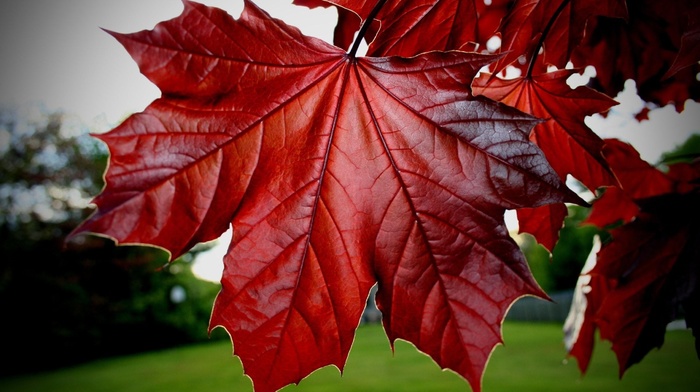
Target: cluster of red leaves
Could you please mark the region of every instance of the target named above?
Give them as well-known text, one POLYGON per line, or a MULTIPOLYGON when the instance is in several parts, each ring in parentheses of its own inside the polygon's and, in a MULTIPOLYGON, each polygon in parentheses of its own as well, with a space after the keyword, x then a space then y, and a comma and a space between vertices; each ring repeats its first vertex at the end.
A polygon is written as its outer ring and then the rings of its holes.
POLYGON ((700 56, 700 23, 700 4, 693 0, 681 0, 670 2, 652 0, 628 1, 628 15, 627 19, 605 18, 592 19, 586 29, 585 38, 572 54, 571 59, 576 66, 593 65, 597 73, 592 87, 610 96, 614 96, 623 89, 625 81, 630 79, 635 81, 639 95, 644 101, 660 106, 674 104, 679 112, 683 109, 685 101, 689 99, 697 100, 700 95, 700 83, 696 76, 700 71, 698 60, 700 56))
MULTIPOLYGON (((575 71, 562 69, 569 60, 577 66, 596 65, 598 89, 609 95, 619 91, 618 78, 635 78, 650 101, 660 104, 698 98, 697 81, 684 76, 698 71, 697 25, 685 20, 685 29, 669 25, 698 10, 688 1, 649 16, 653 0, 629 9, 625 1, 555 0, 478 1, 468 0, 295 0, 298 5, 338 8, 335 46, 305 36, 248 2, 238 20, 217 9, 186 1, 183 14, 148 31, 114 35, 138 63, 142 73, 161 89, 162 97, 100 138, 111 152, 104 191, 94 200, 98 211, 73 232, 106 234, 120 243, 159 245, 177 258, 197 243, 217 238, 231 224, 234 231, 210 325, 225 327, 256 390, 276 390, 328 364, 343 368, 371 286, 378 283, 377 302, 389 340, 406 339, 441 365, 465 377, 477 392, 491 351, 501 340, 501 321, 512 302, 524 295, 546 297, 532 277, 523 256, 504 225, 504 210, 516 208, 522 227, 550 249, 555 245, 568 203, 584 203, 562 183, 570 174, 592 190, 611 186, 597 205, 627 188, 620 166, 610 164, 603 141, 583 123, 586 116, 607 111, 616 102, 590 87, 570 88, 566 81, 575 71), (660 28, 674 39, 651 41, 641 52, 629 47, 612 67, 605 54, 660 28), (492 36, 501 36, 501 56, 478 52, 492 36), (356 58, 354 34, 368 41, 368 57, 356 58), (638 56, 662 49, 676 54, 660 56, 653 66, 638 56), (521 69, 522 77, 505 81, 500 75, 508 65, 521 69), (475 75, 490 64, 492 74, 475 75)), ((646 335, 622 344, 625 353, 646 335)), ((696 194, 684 188, 683 198, 696 194)))
POLYGON ((577 358, 582 373, 587 369, 594 344, 595 330, 599 330, 602 338, 611 341, 619 363, 620 376, 632 365, 639 362, 653 348, 662 347, 667 324, 681 316, 696 335, 700 327, 700 288, 698 283, 700 251, 700 229, 696 226, 700 215, 700 162, 672 164, 665 174, 642 160, 632 146, 616 140, 606 140, 605 156, 620 180, 620 186, 608 188, 594 204, 588 222, 602 228, 617 225, 611 232, 612 240, 602 247, 592 268, 585 273, 587 295, 583 304, 572 312, 572 320, 567 332, 571 337, 569 353, 577 358))

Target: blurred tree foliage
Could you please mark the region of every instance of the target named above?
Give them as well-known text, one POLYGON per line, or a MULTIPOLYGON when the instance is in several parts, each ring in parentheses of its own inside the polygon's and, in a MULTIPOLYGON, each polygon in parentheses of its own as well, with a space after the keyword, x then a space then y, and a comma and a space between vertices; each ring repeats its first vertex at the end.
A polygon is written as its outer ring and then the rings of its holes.
MULTIPOLYGON (((168 265, 165 251, 144 247, 116 247, 111 240, 86 235, 66 244, 64 240, 71 230, 91 212, 87 205, 91 195, 97 194, 102 186, 102 173, 107 161, 107 152, 95 139, 91 138, 76 125, 66 126, 65 117, 58 113, 43 113, 35 108, 30 114, 0 108, 0 276, 0 310, 3 315, 0 325, 0 344, 5 364, 0 369, 2 375, 55 368, 101 357, 162 348, 209 339, 207 328, 211 307, 220 286, 196 279, 188 266, 194 254, 188 254, 168 265)), ((212 339, 226 336, 217 330, 212 339)))

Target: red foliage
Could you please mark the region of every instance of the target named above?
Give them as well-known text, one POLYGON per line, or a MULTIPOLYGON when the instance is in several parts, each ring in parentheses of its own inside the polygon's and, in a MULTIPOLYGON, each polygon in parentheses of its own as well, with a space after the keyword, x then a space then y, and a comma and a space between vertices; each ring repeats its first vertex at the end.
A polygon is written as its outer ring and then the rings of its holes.
POLYGON ((503 20, 499 30, 502 37, 502 50, 507 54, 494 66, 493 73, 496 74, 512 63, 519 68, 526 69, 532 61, 533 56, 537 56, 540 48, 544 49, 542 65, 552 65, 562 69, 566 64, 573 50, 580 42, 584 34, 584 28, 589 20, 596 16, 623 18, 627 15, 625 0, 607 0, 601 1, 579 0, 517 0, 508 14, 503 20), (522 55, 522 60, 519 64, 514 62, 522 55))
POLYGON ((601 338, 610 340, 618 359, 621 376, 632 365, 639 362, 653 348, 662 347, 666 325, 677 318, 680 304, 689 327, 698 330, 700 289, 697 284, 700 273, 697 261, 700 254, 700 231, 697 227, 700 197, 700 165, 675 164, 666 175, 641 160, 629 145, 613 140, 607 142, 607 155, 614 170, 620 173, 621 188, 609 188, 594 206, 589 222, 602 226, 621 221, 622 225, 611 230, 612 240, 598 252, 596 266, 586 273, 589 291, 586 295, 587 304, 580 329, 571 332, 576 338, 569 352, 578 360, 582 372, 587 369, 594 343, 595 330, 599 329, 601 338))
POLYGON ((139 64, 141 71, 162 89, 163 97, 107 134, 99 136, 110 148, 111 160, 103 193, 95 200, 99 210, 76 231, 104 233, 123 243, 150 243, 165 248, 176 258, 194 244, 217 237, 231 222, 235 230, 210 326, 226 327, 246 370, 259 390, 273 390, 297 381, 323 365, 343 367, 371 285, 379 283, 378 303, 390 341, 402 337, 469 380, 476 390, 490 351, 501 341, 500 323, 511 302, 525 294, 544 296, 531 276, 521 253, 503 225, 504 209, 578 200, 561 182, 526 135, 537 120, 501 104, 472 96, 466 87, 491 57, 459 52, 425 54, 409 60, 396 58, 358 59, 272 19, 249 2, 238 21, 219 10, 188 2, 183 14, 150 30, 128 35, 114 34, 139 64))
MULTIPOLYGON (((585 116, 606 111, 617 103, 608 97, 584 86, 573 89, 565 82, 576 71, 570 70, 562 70, 539 75, 506 80, 495 78, 488 74, 484 74, 475 81, 473 88, 475 94, 480 94, 514 107, 524 112, 546 120, 534 128, 529 138, 540 147, 558 175, 565 182, 567 175, 572 175, 593 191, 603 186, 615 185, 616 181, 601 153, 603 142, 584 122, 585 116)), ((551 251, 556 243, 566 212, 565 205, 540 207, 539 211, 519 211, 520 231, 533 234, 541 244, 551 251)))
POLYGON ((586 204, 562 184, 570 174, 594 192, 605 189, 588 221, 600 225, 623 223, 612 231, 613 241, 604 246, 590 275, 588 306, 571 352, 585 371, 597 330, 614 344, 622 372, 663 341, 663 328, 679 302, 685 305, 688 323, 697 331, 698 290, 696 286, 699 233, 689 222, 698 218, 698 166, 679 164, 664 174, 641 160, 632 147, 614 140, 603 141, 583 123, 586 116, 607 111, 625 79, 635 79, 642 98, 656 104, 674 103, 680 111, 686 98, 698 99, 698 24, 687 17, 699 11, 689 0, 669 4, 651 1, 528 0, 483 2, 472 0, 294 0, 299 6, 338 6, 335 46, 302 35, 298 30, 272 18, 249 1, 238 20, 217 9, 186 1, 183 14, 148 31, 114 35, 125 47, 145 74, 162 92, 162 97, 100 138, 111 152, 104 191, 94 200, 98 211, 73 232, 108 235, 119 243, 159 245, 176 258, 198 243, 216 238, 231 224, 234 230, 219 294, 212 315, 210 327, 223 326, 231 335, 236 351, 257 390, 274 390, 298 381, 322 365, 344 366, 371 285, 378 283, 377 302, 389 340, 407 339, 442 366, 461 374, 478 392, 483 371, 494 346, 501 342, 501 322, 509 306, 522 295, 546 297, 531 275, 524 258, 504 225, 504 210, 517 208, 522 230, 533 233, 552 250, 568 203, 586 204), (562 69, 570 60, 576 66, 594 65, 598 74, 589 87, 570 88, 566 81, 575 71, 562 69), (502 37, 501 54, 494 56, 465 51, 482 47, 494 35, 502 37), (504 81, 499 76, 508 65, 521 69, 523 77, 504 81), (354 49, 362 38, 369 41, 368 58, 356 58, 354 49), (490 64, 492 74, 473 79, 490 64))
MULTIPOLYGON (((438 50, 472 50, 478 47, 483 47, 496 32, 501 20, 506 14, 514 0, 494 0, 487 4, 483 1, 477 0, 443 1, 439 0, 419 0, 411 1, 387 0, 385 5, 375 17, 375 21, 370 29, 371 33, 365 36, 369 44, 367 56, 397 56, 410 57, 423 52, 438 50), (430 39, 425 38, 426 31, 430 31, 430 39)), ((294 0, 295 4, 311 7, 337 5, 340 18, 335 37, 335 44, 341 47, 348 48, 354 34, 359 29, 360 21, 366 19, 376 4, 377 0, 294 0), (345 17, 349 10, 356 18, 345 17), (346 47, 338 43, 347 43, 346 47)))
POLYGON ((673 103, 679 112, 683 109, 686 99, 700 99, 700 83, 696 76, 700 69, 700 52, 693 48, 697 27, 688 18, 698 14, 697 2, 693 0, 681 0, 670 2, 651 0, 628 1, 629 13, 628 20, 600 17, 591 20, 586 29, 585 39, 572 55, 572 60, 575 66, 593 65, 598 72, 592 86, 610 96, 614 96, 623 89, 625 81, 630 79, 635 81, 639 95, 644 100, 660 106, 673 103), (684 51, 678 54, 683 41, 684 51), (674 69, 669 68, 675 63, 674 69))

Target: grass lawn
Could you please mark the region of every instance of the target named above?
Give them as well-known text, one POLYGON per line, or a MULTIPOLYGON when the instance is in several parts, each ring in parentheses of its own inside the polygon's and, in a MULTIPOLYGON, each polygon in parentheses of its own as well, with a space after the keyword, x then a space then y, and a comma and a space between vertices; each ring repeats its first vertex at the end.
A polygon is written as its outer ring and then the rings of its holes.
MULTIPOLYGON (((620 381, 617 376, 617 364, 607 342, 598 342, 589 371, 584 377, 580 376, 575 361, 565 361, 560 325, 509 322, 504 325, 505 345, 496 349, 487 368, 483 384, 485 392, 502 391, 642 391, 671 392, 700 390, 700 363, 695 353, 692 334, 687 330, 668 332, 662 350, 654 350, 639 364, 631 368, 620 381)), ((231 356, 231 346, 226 340, 210 343, 132 356, 108 359, 58 371, 4 379, 0 379, 0 392, 99 392, 135 392, 252 391, 252 384, 242 373, 240 362, 231 356)), ((380 325, 360 326, 343 376, 334 368, 324 368, 312 374, 299 385, 285 388, 285 392, 318 391, 469 391, 469 385, 453 373, 440 370, 429 358, 417 352, 412 345, 399 340, 393 355, 380 325)))

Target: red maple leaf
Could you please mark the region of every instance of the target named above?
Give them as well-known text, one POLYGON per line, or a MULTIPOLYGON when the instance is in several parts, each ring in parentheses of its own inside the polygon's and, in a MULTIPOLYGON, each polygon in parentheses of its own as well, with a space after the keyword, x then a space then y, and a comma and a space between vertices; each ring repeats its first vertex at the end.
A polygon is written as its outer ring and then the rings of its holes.
POLYGON ((513 64, 519 68, 525 69, 531 66, 529 60, 538 54, 539 49, 543 49, 543 54, 540 58, 542 65, 553 65, 558 68, 562 68, 566 65, 573 50, 579 43, 584 35, 585 27, 588 20, 597 15, 624 18, 627 13, 625 0, 592 1, 588 0, 517 0, 499 28, 502 39, 501 51, 507 54, 492 67, 492 73, 497 74, 507 66, 513 64), (525 61, 518 64, 514 62, 523 55, 525 61))
MULTIPOLYGON (((439 50, 471 50, 479 46, 484 46, 489 38, 494 35, 502 19, 506 14, 513 0, 496 0, 488 3, 478 0, 419 0, 409 1, 389 0, 377 15, 369 36, 367 56, 397 56, 410 57, 425 52, 439 50), (430 38, 426 39, 426 32, 430 33, 430 38)), ((336 32, 341 31, 344 37, 352 37, 359 27, 359 20, 367 20, 377 0, 295 0, 296 4, 314 7, 332 4, 338 5, 339 16, 350 10, 360 18, 343 18, 339 20, 336 32)), ((339 40, 336 34, 336 44, 347 40, 339 40)))
POLYGON ((696 76, 700 69, 697 49, 693 49, 694 36, 698 27, 688 19, 698 14, 696 2, 692 0, 681 0, 670 2, 662 2, 650 0, 629 1, 629 16, 627 20, 616 18, 597 17, 590 20, 586 29, 585 37, 573 53, 571 59, 575 66, 593 65, 596 70, 596 75, 591 86, 610 96, 616 96, 623 88, 626 80, 631 79, 635 81, 638 94, 644 100, 660 106, 674 103, 678 112, 683 110, 686 99, 700 99, 700 84, 696 76), (684 40, 683 52, 678 53, 684 40))
POLYGON ((111 153, 104 191, 95 199, 98 211, 74 231, 102 233, 121 243, 145 243, 165 248, 175 258, 197 243, 218 237, 231 223, 234 231, 210 325, 228 330, 238 356, 257 390, 274 390, 299 381, 319 367, 331 364, 343 369, 371 285, 378 283, 377 301, 389 339, 405 338, 443 367, 453 369, 479 391, 481 375, 493 347, 501 341, 501 322, 512 301, 524 295, 545 296, 531 275, 519 248, 509 236, 503 220, 504 210, 581 200, 563 185, 538 148, 527 139, 527 132, 538 120, 499 103, 473 96, 468 88, 475 74, 494 57, 462 52, 434 52, 410 58, 358 58, 273 19, 248 1, 239 20, 217 9, 186 1, 183 14, 148 31, 114 35, 127 49, 146 76, 162 90, 162 97, 99 139, 106 143, 111 153))
MULTIPOLYGON (((600 187, 617 184, 602 154, 603 142, 584 122, 585 116, 606 111, 617 103, 608 97, 584 86, 573 89, 567 84, 567 80, 576 70, 561 70, 544 74, 505 80, 485 74, 476 79, 473 85, 474 94, 481 94, 516 108, 524 112, 546 120, 534 128, 529 137, 542 149, 549 162, 562 180, 566 179, 567 175, 572 175, 593 191, 600 187)), ((533 234, 543 246, 550 250, 554 247, 567 212, 565 206, 547 205, 534 210, 530 209, 519 211, 520 231, 533 234)))
POLYGON ((562 203, 557 203, 533 208, 521 208, 516 210, 516 214, 518 221, 518 233, 528 233, 534 236, 536 241, 548 250, 552 252, 559 238, 559 232, 563 226, 564 221, 568 214, 568 209, 566 205, 562 203))
MULTIPOLYGON (((645 161, 641 159, 639 152, 631 145, 616 139, 606 139, 603 153, 608 163, 614 172, 624 193, 632 199, 639 200, 672 192, 674 184, 672 179, 645 161)), ((611 215, 616 211, 609 211, 611 215)))
POLYGON ((603 190, 602 195, 598 197, 595 201, 596 208, 591 211, 585 222, 601 228, 622 222, 623 223, 629 223, 639 212, 639 207, 629 195, 619 187, 608 187, 603 190))
MULTIPOLYGON (((378 34, 370 44, 367 54, 371 56, 388 56, 395 55, 407 57, 433 50, 443 50, 460 49, 470 42, 474 42, 478 33, 478 19, 475 1, 458 1, 418 0, 409 2, 403 1, 389 1, 377 17, 381 24, 378 34), (430 39, 426 39, 425 33, 429 25, 431 33, 430 39), (401 14, 401 18, 393 17, 401 14)), ((336 0, 340 4, 348 3, 352 5, 358 2, 343 0, 336 0)), ((372 6, 375 1, 368 1, 364 3, 372 6)))
POLYGON ((651 349, 662 345, 667 324, 682 315, 697 336, 699 328, 700 288, 697 284, 700 270, 697 260, 700 256, 700 232, 696 224, 700 216, 700 186, 700 165, 674 164, 668 174, 662 173, 641 160, 630 145, 609 139, 606 154, 615 173, 620 173, 621 188, 612 188, 605 192, 600 200, 595 202, 589 222, 606 225, 620 220, 624 223, 611 231, 612 240, 602 247, 593 268, 584 272, 584 284, 587 288, 585 306, 579 309, 572 309, 571 319, 580 318, 578 325, 570 324, 568 332, 571 336, 568 353, 577 358, 581 372, 586 371, 593 350, 595 331, 599 329, 601 338, 611 341, 618 360, 620 376, 632 365, 639 362, 651 349))

